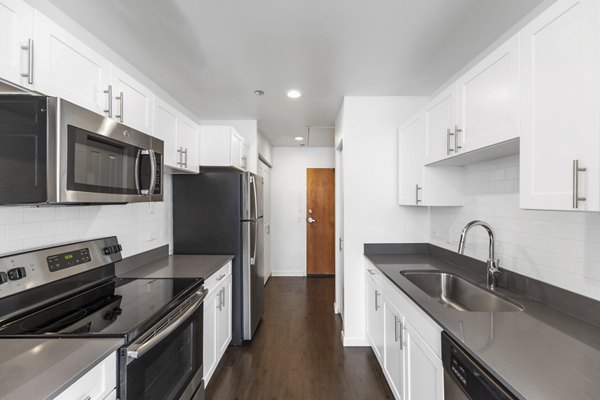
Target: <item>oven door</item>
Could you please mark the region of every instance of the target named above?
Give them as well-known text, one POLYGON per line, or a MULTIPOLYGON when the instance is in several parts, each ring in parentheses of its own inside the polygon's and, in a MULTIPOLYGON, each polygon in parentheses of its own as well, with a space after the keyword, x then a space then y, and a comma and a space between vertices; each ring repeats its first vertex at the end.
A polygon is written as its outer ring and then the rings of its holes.
POLYGON ((136 341, 120 351, 120 373, 119 391, 121 400, 140 400, 203 399, 204 394, 202 361, 203 357, 203 301, 208 291, 203 289, 190 297, 180 306, 158 322, 154 327, 147 331, 136 341))
POLYGON ((58 126, 60 147, 59 155, 60 167, 57 203, 121 203, 154 200, 162 200, 162 160, 163 142, 143 133, 130 128, 115 121, 84 109, 58 98, 57 103, 59 117, 58 126))

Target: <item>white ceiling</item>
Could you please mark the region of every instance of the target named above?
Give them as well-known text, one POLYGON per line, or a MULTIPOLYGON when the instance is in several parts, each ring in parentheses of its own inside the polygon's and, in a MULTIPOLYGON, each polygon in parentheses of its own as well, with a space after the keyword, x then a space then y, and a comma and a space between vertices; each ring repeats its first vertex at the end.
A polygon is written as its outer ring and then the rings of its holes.
MULTIPOLYGON (((202 119, 258 119, 261 129, 274 145, 296 144, 292 137, 306 135, 306 126, 332 127, 344 95, 428 95, 541 2, 542 0, 177 0, 77 0, 52 0, 56 5, 124 57, 202 119), (296 87, 304 92, 302 99, 292 100, 285 97, 285 90, 296 87), (265 90, 265 96, 254 96, 254 89, 265 90)), ((333 137, 331 129, 312 129, 310 145, 333 145, 333 137)))

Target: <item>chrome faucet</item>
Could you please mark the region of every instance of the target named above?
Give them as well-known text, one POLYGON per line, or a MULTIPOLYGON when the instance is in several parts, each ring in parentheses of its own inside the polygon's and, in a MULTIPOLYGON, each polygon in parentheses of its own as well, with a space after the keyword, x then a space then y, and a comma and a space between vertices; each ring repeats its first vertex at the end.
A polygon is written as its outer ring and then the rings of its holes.
POLYGON ((475 220, 468 223, 462 230, 459 242, 458 253, 463 255, 465 246, 467 233, 472 227, 479 226, 483 227, 487 231, 489 238, 489 256, 487 262, 487 285, 489 289, 494 290, 497 286, 497 279, 501 272, 498 267, 500 261, 495 259, 494 242, 494 234, 490 225, 483 221, 475 220))

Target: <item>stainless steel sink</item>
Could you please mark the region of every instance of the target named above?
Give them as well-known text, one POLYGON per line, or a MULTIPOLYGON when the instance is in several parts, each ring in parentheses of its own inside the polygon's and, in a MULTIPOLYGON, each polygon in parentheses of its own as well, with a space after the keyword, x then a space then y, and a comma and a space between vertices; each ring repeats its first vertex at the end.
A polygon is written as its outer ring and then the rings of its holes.
POLYGON ((522 311, 524 308, 482 288, 454 274, 437 271, 404 271, 400 273, 425 293, 437 301, 442 305, 456 310, 470 312, 499 312, 522 311))

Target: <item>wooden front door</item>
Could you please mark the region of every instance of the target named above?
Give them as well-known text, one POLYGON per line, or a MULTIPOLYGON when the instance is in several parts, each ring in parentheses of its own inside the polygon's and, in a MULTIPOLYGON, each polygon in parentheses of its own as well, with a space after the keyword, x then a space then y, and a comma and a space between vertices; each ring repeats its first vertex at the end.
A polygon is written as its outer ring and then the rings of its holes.
POLYGON ((306 217, 307 241, 307 275, 335 275, 335 174, 333 168, 307 168, 307 213, 306 217))

